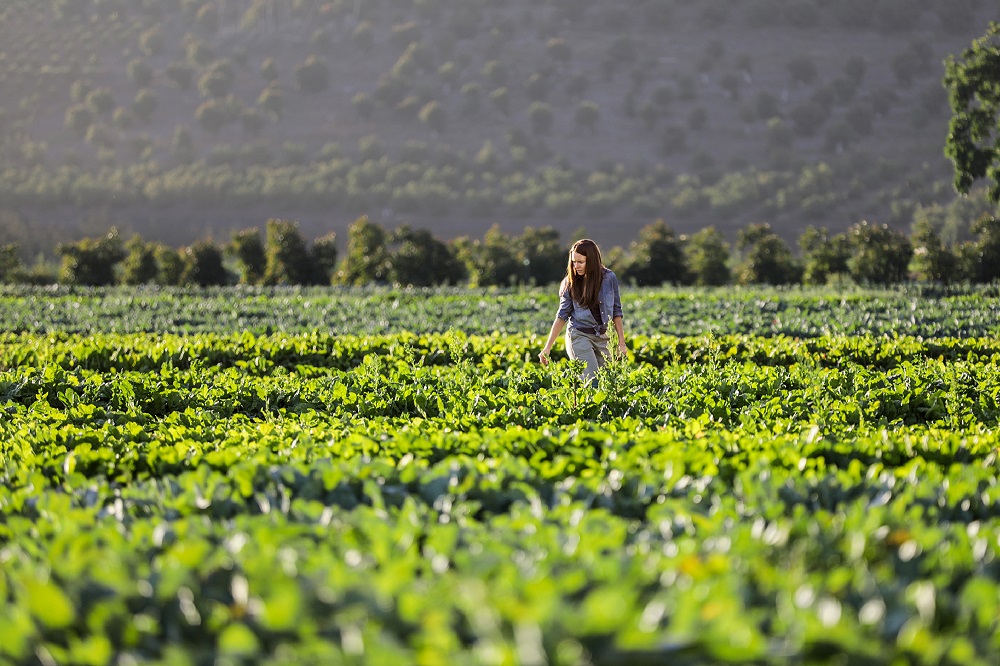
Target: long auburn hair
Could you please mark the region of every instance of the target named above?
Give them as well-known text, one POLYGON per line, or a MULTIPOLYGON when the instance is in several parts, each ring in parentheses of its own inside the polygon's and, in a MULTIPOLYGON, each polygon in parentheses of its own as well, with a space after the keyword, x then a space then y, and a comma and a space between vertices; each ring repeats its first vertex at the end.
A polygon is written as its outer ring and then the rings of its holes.
POLYGON ((566 277, 563 282, 563 290, 569 290, 574 301, 585 307, 589 307, 598 303, 604 274, 604 268, 599 247, 592 239, 581 239, 574 243, 569 253, 566 277), (586 256, 586 264, 584 276, 576 276, 572 262, 574 253, 586 256))

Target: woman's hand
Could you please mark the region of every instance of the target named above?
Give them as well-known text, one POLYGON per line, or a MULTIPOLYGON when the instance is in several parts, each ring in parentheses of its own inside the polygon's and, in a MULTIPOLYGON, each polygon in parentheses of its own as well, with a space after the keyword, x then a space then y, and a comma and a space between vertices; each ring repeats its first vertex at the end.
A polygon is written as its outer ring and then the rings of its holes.
POLYGON ((549 351, 544 349, 538 354, 538 357, 540 362, 543 366, 547 366, 549 362, 549 351))
POLYGON ((623 359, 627 358, 627 347, 625 341, 619 341, 618 346, 618 352, 621 358, 623 359))

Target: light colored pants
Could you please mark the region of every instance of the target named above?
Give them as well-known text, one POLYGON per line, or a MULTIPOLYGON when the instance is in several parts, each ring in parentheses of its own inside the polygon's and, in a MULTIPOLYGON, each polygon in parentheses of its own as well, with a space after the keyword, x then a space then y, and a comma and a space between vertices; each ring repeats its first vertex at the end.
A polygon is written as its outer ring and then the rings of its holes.
POLYGON ((586 365, 583 375, 584 380, 593 380, 599 368, 604 366, 608 359, 608 343, 609 339, 607 335, 592 335, 573 329, 567 329, 566 338, 566 345, 567 353, 570 358, 584 361, 586 365))

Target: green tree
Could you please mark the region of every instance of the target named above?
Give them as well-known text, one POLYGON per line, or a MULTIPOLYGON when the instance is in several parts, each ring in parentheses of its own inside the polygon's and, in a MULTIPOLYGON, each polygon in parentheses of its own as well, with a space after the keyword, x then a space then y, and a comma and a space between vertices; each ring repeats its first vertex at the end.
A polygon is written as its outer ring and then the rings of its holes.
POLYGON ((234 233, 227 248, 227 253, 234 257, 236 261, 240 284, 255 285, 263 282, 267 264, 267 259, 259 228, 245 229, 234 233))
POLYGON ((731 272, 729 266, 730 248, 723 235, 713 225, 700 230, 691 236, 683 246, 685 262, 692 283, 699 286, 718 286, 728 284, 731 278, 731 272))
POLYGON ((784 240, 775 233, 767 223, 751 224, 738 232, 737 249, 745 254, 737 270, 737 278, 740 284, 788 285, 798 282, 801 276, 801 268, 784 240))
POLYGON ((826 228, 816 228, 810 225, 798 239, 798 245, 802 252, 803 266, 802 282, 807 285, 825 285, 831 276, 838 275, 846 275, 848 271, 848 261, 851 255, 851 251, 846 234, 839 234, 831 235, 826 228))
POLYGON ((522 266, 521 281, 528 284, 543 285, 559 282, 566 273, 568 250, 561 242, 558 231, 550 226, 536 228, 528 226, 521 235, 515 239, 515 252, 522 266))
POLYGON ((333 279, 338 257, 338 250, 336 244, 336 232, 330 232, 314 240, 310 250, 310 255, 313 274, 311 283, 321 285, 330 285, 333 279))
POLYGON ((635 241, 630 244, 628 261, 622 272, 622 279, 641 285, 657 286, 667 283, 680 284, 687 282, 688 273, 681 241, 674 231, 664 220, 660 219, 642 228, 635 241))
POLYGON ((977 237, 975 241, 962 245, 959 254, 960 274, 974 282, 985 283, 1000 280, 1000 218, 989 214, 981 216, 974 225, 973 230, 977 237))
POLYGON ((498 286, 508 286, 518 283, 521 272, 521 265, 515 252, 513 241, 509 235, 502 232, 498 225, 493 225, 485 234, 482 240, 471 240, 465 237, 456 240, 456 250, 457 254, 466 267, 469 277, 469 284, 473 287, 498 286))
POLYGON ((387 236, 385 229, 372 221, 366 215, 358 218, 349 226, 346 255, 338 271, 336 280, 339 284, 352 285, 362 285, 374 282, 386 282, 389 278, 388 255, 386 246, 387 236))
POLYGON ((316 93, 325 91, 329 85, 329 69, 325 62, 314 56, 309 56, 305 61, 296 68, 294 73, 299 90, 308 93, 316 93))
POLYGON ((952 116, 946 141, 945 154, 953 163, 955 189, 966 195, 975 180, 986 178, 992 181, 989 191, 990 200, 1000 203, 1000 22, 991 22, 985 35, 973 41, 972 46, 963 52, 961 61, 949 56, 945 62, 944 86, 948 89, 952 116))
POLYGON ((58 245, 55 251, 62 256, 60 272, 60 281, 68 284, 88 286, 105 286, 114 284, 116 279, 115 271, 118 265, 126 256, 126 251, 117 229, 113 227, 105 236, 99 239, 88 238, 72 243, 58 245))
POLYGON ((851 250, 851 256, 848 262, 848 267, 852 277, 858 284, 887 285, 906 281, 908 274, 908 268, 913 252, 911 243, 904 234, 885 225, 872 224, 866 221, 861 221, 850 228, 847 233, 851 250))
POLYGON ((269 219, 266 224, 265 256, 266 260, 263 282, 269 285, 303 285, 311 283, 314 274, 311 258, 306 243, 299 230, 298 222, 278 219, 269 219))
POLYGON ((185 260, 183 252, 163 244, 156 244, 154 249, 155 257, 158 268, 158 274, 156 279, 156 283, 163 286, 176 286, 182 284, 184 276, 185 264, 185 260))
POLYGON ((138 235, 133 235, 125 245, 126 254, 122 266, 121 283, 127 285, 141 285, 155 282, 158 275, 158 268, 154 245, 146 242, 138 235))
POLYGON ((599 107, 596 103, 589 101, 581 101, 574 112, 574 118, 577 125, 583 129, 592 132, 595 128, 600 118, 600 112, 599 107))
POLYGON ((221 249, 209 239, 198 241, 184 249, 184 270, 181 280, 182 284, 198 286, 202 287, 224 285, 228 283, 230 277, 224 266, 223 253, 221 249))
POLYGON ((528 115, 532 128, 532 132, 536 135, 541 135, 548 134, 552 128, 554 118, 554 114, 551 106, 544 102, 537 101, 531 103, 528 108, 528 115))
POLYGON ((434 237, 429 230, 423 229, 414 230, 407 225, 402 225, 389 236, 388 276, 392 283, 401 285, 430 286, 441 284, 457 284, 466 278, 464 268, 448 245, 434 237))
POLYGON ((446 113, 440 103, 436 101, 430 101, 421 108, 418 115, 420 121, 434 131, 439 134, 445 130, 446 122, 446 113))
POLYGON ((0 283, 8 283, 15 282, 18 274, 22 268, 22 262, 20 256, 20 247, 16 244, 8 244, 0 246, 0 283))
POLYGON ((937 229, 927 219, 915 224, 912 236, 913 255, 909 265, 909 270, 916 280, 927 282, 949 283, 956 277, 957 261, 956 255, 945 246, 937 229))

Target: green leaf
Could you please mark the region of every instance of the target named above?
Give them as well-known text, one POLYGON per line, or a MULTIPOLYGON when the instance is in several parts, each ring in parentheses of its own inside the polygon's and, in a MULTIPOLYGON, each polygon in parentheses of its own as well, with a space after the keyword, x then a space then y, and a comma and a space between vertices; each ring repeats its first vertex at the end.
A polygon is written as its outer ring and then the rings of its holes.
POLYGON ((41 624, 50 629, 63 629, 72 624, 76 616, 76 612, 72 602, 62 589, 48 581, 40 581, 34 580, 26 583, 29 609, 31 613, 41 624))

